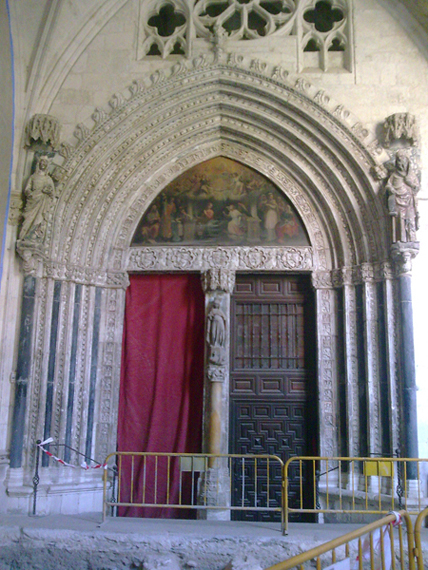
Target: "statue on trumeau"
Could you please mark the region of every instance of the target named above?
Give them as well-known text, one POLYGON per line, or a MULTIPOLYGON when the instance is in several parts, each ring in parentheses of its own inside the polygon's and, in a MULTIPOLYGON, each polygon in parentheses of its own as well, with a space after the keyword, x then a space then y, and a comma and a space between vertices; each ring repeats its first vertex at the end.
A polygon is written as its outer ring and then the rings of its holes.
POLYGON ((398 242, 416 242, 416 232, 419 227, 419 217, 417 207, 416 195, 419 190, 419 181, 417 176, 413 171, 411 165, 410 160, 405 151, 399 150, 396 154, 395 165, 394 169, 387 179, 385 190, 386 190, 388 211, 392 219, 392 224, 393 232, 392 239, 393 243, 398 242))
POLYGON ((209 312, 207 318, 207 331, 206 340, 208 344, 208 359, 210 363, 218 365, 224 364, 226 360, 226 318, 224 313, 221 309, 219 300, 215 299, 209 312))
POLYGON ((47 224, 52 211, 53 204, 56 197, 55 192, 55 186, 52 178, 48 171, 49 164, 49 160, 47 156, 41 155, 37 162, 35 171, 30 177, 24 190, 24 195, 26 199, 23 216, 24 217, 19 236, 20 240, 33 241, 42 241, 45 235, 47 224))

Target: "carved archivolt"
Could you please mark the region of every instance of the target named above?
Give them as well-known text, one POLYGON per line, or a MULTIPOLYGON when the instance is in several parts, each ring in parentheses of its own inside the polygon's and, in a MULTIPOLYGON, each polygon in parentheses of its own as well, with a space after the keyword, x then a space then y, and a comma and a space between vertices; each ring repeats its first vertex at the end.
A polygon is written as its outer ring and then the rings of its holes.
MULTIPOLYGON (((284 249, 274 254, 261 248, 240 251, 238 267, 254 268, 326 270, 342 265, 353 266, 365 261, 385 260, 388 249, 388 232, 379 227, 378 220, 384 216, 384 206, 378 197, 377 184, 370 173, 384 161, 377 143, 353 116, 326 94, 300 78, 265 63, 230 54, 219 61, 207 56, 175 64, 168 73, 162 72, 151 77, 150 84, 134 81, 128 97, 117 93, 110 102, 111 111, 95 110, 93 129, 79 124, 77 146, 63 145, 62 154, 66 157, 56 178, 58 199, 52 221, 47 227, 42 250, 20 251, 30 271, 37 266, 30 260, 35 257, 42 261, 45 275, 114 287, 126 285, 125 272, 135 267, 137 253, 126 254, 138 221, 151 202, 167 183, 198 162, 222 155, 241 161, 264 174, 286 194, 296 208, 307 228, 312 246, 311 254, 284 249)), ((144 252, 145 265, 181 268, 210 267, 202 254, 191 248, 184 248, 173 255, 160 251, 144 252)), ((216 256, 229 254, 217 250, 216 256)))

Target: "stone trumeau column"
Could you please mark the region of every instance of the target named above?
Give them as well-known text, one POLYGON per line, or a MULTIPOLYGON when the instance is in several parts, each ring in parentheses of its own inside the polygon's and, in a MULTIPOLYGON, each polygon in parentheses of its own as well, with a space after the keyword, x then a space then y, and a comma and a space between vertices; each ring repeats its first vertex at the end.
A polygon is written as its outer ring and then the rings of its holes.
MULTIPOLYGON (((230 296, 233 291, 235 282, 235 271, 220 269, 210 269, 202 274, 202 282, 205 293, 206 321, 206 367, 204 423, 204 448, 207 453, 215 455, 228 454, 229 398, 229 359, 230 337, 230 296)), ((230 505, 230 477, 227 460, 222 460, 210 458, 207 471, 200 489, 200 501, 208 505, 230 505)), ((214 509, 201 514, 207 518, 226 519, 230 517, 230 511, 214 509)))

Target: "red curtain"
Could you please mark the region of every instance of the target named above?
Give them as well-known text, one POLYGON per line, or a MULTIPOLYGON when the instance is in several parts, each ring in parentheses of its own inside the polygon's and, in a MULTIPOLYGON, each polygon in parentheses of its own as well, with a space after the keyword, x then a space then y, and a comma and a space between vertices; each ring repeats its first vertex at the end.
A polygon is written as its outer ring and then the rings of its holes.
MULTIPOLYGON (((130 285, 127 289, 122 354, 118 428, 118 451, 175 452, 201 452, 203 383, 204 373, 204 298, 199 275, 185 274, 130 275, 130 285)), ((120 484, 120 502, 129 502, 133 493, 132 502, 143 501, 173 504, 178 502, 179 484, 180 475, 177 460, 170 464, 170 478, 168 486, 166 460, 160 461, 155 475, 154 461, 135 460, 134 465, 128 457, 122 460, 122 476, 120 484)), ((186 514, 180 509, 126 507, 119 509, 119 515, 179 518, 186 514)))

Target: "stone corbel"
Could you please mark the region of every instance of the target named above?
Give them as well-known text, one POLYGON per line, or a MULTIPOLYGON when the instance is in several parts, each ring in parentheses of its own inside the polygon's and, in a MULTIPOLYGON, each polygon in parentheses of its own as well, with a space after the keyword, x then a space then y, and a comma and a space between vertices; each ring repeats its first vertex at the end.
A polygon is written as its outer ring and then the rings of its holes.
POLYGON ((397 275, 400 276, 410 274, 412 269, 412 260, 416 257, 419 252, 419 242, 398 242, 391 245, 391 256, 394 263, 397 275))

